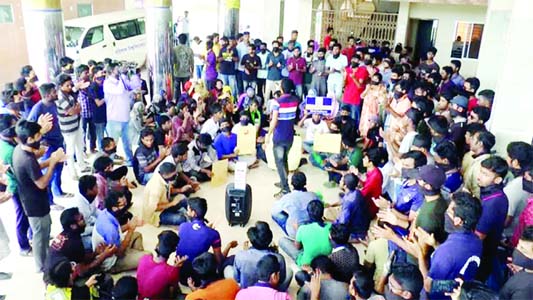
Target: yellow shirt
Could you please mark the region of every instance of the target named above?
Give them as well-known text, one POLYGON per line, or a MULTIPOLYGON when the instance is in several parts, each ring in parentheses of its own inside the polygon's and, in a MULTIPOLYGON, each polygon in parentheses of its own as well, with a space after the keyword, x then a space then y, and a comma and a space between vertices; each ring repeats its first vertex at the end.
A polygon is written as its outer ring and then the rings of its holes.
POLYGON ((143 221, 150 223, 155 226, 159 226, 159 217, 162 211, 156 211, 157 207, 159 203, 169 203, 168 186, 167 182, 165 181, 159 173, 155 173, 150 180, 149 180, 144 189, 144 197, 142 213, 142 217, 143 221))
POLYGON ((464 187, 471 192, 474 197, 480 198, 480 188, 477 182, 477 177, 480 171, 481 167, 481 162, 486 159, 490 157, 490 154, 483 154, 473 159, 471 164, 469 168, 464 172, 464 187))

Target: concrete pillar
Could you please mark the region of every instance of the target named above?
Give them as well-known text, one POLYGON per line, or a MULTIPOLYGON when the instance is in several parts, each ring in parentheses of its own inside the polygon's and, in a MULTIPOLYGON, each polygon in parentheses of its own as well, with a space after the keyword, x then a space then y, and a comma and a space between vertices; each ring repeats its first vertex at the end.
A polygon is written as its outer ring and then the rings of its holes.
MULTIPOLYGON (((526 54, 531 47, 531 43, 526 37, 531 36, 531 24, 533 24, 532 5, 531 0, 514 0, 511 12, 504 35, 505 39, 491 44, 490 47, 504 48, 503 55, 498 58, 502 62, 497 64, 500 69, 489 68, 491 73, 497 74, 496 86, 495 90, 496 94, 489 130, 496 136, 496 150, 501 154, 505 154, 505 148, 510 141, 522 140, 530 143, 533 136, 533 103, 531 99, 531 71, 533 67, 533 60, 526 54)), ((494 9, 493 5, 496 1, 489 1, 489 12, 494 9)), ((483 61, 483 64, 490 64, 494 66, 494 61, 483 61)))
POLYGON ((236 36, 239 32, 239 20, 240 4, 240 0, 225 0, 225 17, 224 36, 236 36))
POLYGON ((400 43, 405 46, 406 44, 407 29, 408 27, 409 17, 410 3, 407 1, 403 1, 399 3, 399 8, 397 20, 397 23, 395 39, 395 44, 400 43))
POLYGON ((146 20, 147 59, 149 71, 153 84, 153 89, 154 95, 159 94, 162 90, 166 91, 170 99, 173 94, 173 66, 172 62, 173 58, 172 52, 173 46, 172 14, 171 9, 171 0, 145 0, 146 20))
POLYGON ((311 28, 312 22, 313 4, 313 0, 285 0, 284 5, 284 13, 283 36, 285 37, 285 41, 289 39, 293 30, 298 30, 299 34, 298 42, 302 45, 306 45, 307 41, 311 38, 311 28))
MULTIPOLYGON (((59 59, 65 55, 62 9, 60 0, 23 0, 23 14, 29 61, 39 79, 42 83, 54 81, 55 76, 59 69, 59 59)), ((6 46, 10 43, 7 41, 4 42, 6 46)))

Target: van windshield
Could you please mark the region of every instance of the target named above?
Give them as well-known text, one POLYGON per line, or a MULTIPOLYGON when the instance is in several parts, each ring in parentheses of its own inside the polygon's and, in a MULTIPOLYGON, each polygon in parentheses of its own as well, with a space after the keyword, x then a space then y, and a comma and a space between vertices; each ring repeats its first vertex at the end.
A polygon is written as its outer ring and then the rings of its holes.
POLYGON ((65 33, 66 47, 74 47, 78 46, 79 42, 81 36, 84 31, 84 28, 80 27, 65 27, 65 33))

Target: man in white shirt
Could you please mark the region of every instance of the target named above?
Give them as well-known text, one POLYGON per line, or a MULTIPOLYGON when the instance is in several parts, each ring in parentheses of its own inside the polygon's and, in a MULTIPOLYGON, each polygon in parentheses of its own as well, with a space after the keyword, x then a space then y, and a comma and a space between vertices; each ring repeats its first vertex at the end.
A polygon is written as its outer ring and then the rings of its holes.
POLYGON ((204 62, 204 57, 206 49, 205 45, 202 42, 198 36, 195 36, 191 45, 192 51, 193 49, 194 57, 195 75, 196 79, 201 79, 202 77, 202 70, 205 60, 204 62))
POLYGON ((341 45, 336 43, 333 47, 332 54, 326 58, 326 72, 329 74, 327 82, 327 89, 329 94, 333 92, 337 101, 340 101, 341 99, 344 80, 344 72, 345 68, 348 64, 347 57, 341 53, 341 45))
POLYGON ((316 112, 312 113, 312 117, 308 119, 310 112, 306 110, 303 118, 299 121, 298 125, 306 130, 305 138, 303 142, 303 147, 306 152, 311 154, 313 151, 313 147, 315 136, 316 134, 320 134, 329 133, 330 131, 326 122, 322 118, 321 114, 316 112))
POLYGON ((218 133, 219 129, 219 123, 220 121, 223 117, 223 113, 221 105, 218 103, 213 103, 209 108, 210 114, 211 112, 211 117, 203 124, 200 132, 201 134, 206 133, 210 135, 213 140, 214 140, 218 133))
POLYGON ((72 201, 69 202, 66 208, 77 207, 79 211, 83 216, 86 224, 85 230, 81 235, 85 251, 92 250, 92 246, 91 237, 97 217, 99 211, 93 203, 98 193, 98 187, 96 177, 91 175, 85 175, 80 177, 78 185, 79 191, 75 196, 72 201))
POLYGON ((270 53, 267 49, 267 44, 263 42, 260 46, 260 50, 257 54, 261 61, 261 67, 258 71, 257 78, 258 78, 257 83, 258 96, 263 99, 265 98, 264 95, 264 89, 266 84, 266 80, 268 72, 267 57, 268 57, 270 53))

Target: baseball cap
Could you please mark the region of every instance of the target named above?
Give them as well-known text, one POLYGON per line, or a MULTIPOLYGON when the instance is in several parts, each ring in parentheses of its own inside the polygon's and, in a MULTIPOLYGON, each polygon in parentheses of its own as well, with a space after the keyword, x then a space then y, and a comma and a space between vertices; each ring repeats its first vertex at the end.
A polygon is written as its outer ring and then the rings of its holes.
POLYGON ((425 165, 419 168, 419 175, 417 179, 422 180, 430 185, 435 189, 440 189, 445 182, 446 178, 446 174, 445 174, 444 170, 434 165, 425 165))
POLYGON ((451 101, 451 103, 455 103, 457 105, 461 107, 466 108, 468 107, 468 99, 465 97, 461 95, 456 95, 458 96, 453 97, 451 101))

